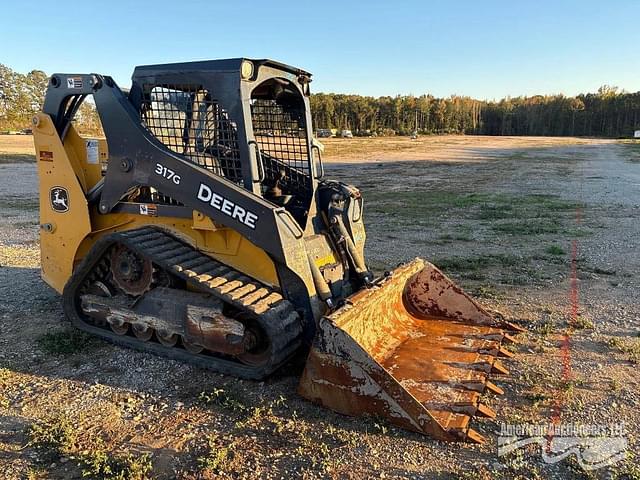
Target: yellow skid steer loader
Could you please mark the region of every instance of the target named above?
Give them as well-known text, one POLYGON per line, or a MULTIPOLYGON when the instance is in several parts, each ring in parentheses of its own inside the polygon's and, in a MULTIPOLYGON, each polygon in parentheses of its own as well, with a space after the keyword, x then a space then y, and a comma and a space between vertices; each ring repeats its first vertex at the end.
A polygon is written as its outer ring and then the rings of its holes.
POLYGON ((54 74, 50 80, 42 112, 34 118, 34 136, 40 183, 42 278, 62 295, 64 312, 76 327, 114 343, 181 360, 230 375, 252 379, 264 378, 297 355, 309 355, 299 388, 302 396, 342 413, 379 415, 399 426, 445 440, 483 441, 468 424, 473 415, 495 416, 479 399, 483 391, 501 392, 487 377, 506 372, 497 357, 510 355, 502 346, 519 327, 492 317, 431 264, 417 259, 376 280, 364 261, 363 199, 356 187, 325 179, 319 145, 313 141, 309 103, 311 74, 271 60, 233 59, 136 67, 129 92, 119 88, 111 77, 97 74, 54 74), (76 126, 80 105, 89 98, 95 105, 106 138, 80 136, 76 126))

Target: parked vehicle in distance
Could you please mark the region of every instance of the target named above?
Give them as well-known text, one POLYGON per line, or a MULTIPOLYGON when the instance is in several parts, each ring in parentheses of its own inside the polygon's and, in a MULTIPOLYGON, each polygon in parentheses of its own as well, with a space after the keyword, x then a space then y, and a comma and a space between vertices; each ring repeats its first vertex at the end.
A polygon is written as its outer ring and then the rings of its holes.
POLYGON ((333 136, 331 129, 317 129, 316 132, 316 137, 319 138, 329 138, 333 136))
POLYGON ((340 136, 343 138, 353 138, 353 132, 352 134, 351 130, 348 130, 344 129, 346 130, 342 130, 340 136))

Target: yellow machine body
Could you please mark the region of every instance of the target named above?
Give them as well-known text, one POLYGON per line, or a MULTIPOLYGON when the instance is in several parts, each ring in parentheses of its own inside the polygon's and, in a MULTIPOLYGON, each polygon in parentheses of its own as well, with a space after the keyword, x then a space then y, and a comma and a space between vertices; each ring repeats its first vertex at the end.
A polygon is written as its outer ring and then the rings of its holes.
POLYGON ((89 209, 86 199, 87 192, 96 185, 102 177, 104 168, 108 160, 108 149, 106 139, 79 135, 73 125, 69 129, 63 145, 48 115, 40 113, 36 118, 37 124, 33 131, 40 183, 41 273, 43 280, 57 291, 62 292, 74 269, 95 242, 104 234, 133 229, 145 225, 159 225, 173 231, 190 244, 214 258, 274 287, 278 287, 278 280, 272 260, 264 252, 234 230, 216 224, 209 218, 194 210, 192 219, 145 216, 122 213, 99 214, 95 209, 89 209), (64 187, 68 192, 68 211, 61 213, 52 208, 50 192, 57 187, 64 187), (90 164, 87 160, 87 142, 98 141, 99 162, 90 164))

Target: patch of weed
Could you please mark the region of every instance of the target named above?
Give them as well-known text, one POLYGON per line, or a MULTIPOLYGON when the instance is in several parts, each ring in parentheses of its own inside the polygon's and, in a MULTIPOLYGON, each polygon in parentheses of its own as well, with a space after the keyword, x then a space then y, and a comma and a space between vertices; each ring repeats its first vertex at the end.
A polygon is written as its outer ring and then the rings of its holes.
POLYGON ((637 454, 627 450, 626 458, 623 463, 616 465, 612 470, 612 474, 611 478, 614 480, 640 480, 640 464, 637 460, 637 454))
POLYGON ((78 436, 76 429, 67 415, 60 414, 32 424, 27 432, 29 440, 28 445, 37 449, 43 454, 47 456, 46 461, 52 461, 64 455, 75 461, 82 471, 82 476, 102 480, 145 480, 152 468, 150 458, 147 454, 136 456, 129 454, 125 456, 111 456, 107 452, 101 439, 94 442, 92 448, 79 451, 78 436))
POLYGON ((473 257, 457 257, 441 258, 434 261, 435 265, 444 270, 457 272, 474 271, 493 266, 503 266, 501 267, 515 266, 526 262, 527 260, 515 255, 501 254, 489 254, 473 257))
POLYGON ((9 408, 10 404, 9 400, 5 397, 4 391, 12 372, 5 368, 0 368, 0 408, 6 409, 9 408))
POLYGON ((32 221, 17 222, 13 224, 15 228, 24 228, 35 227, 39 225, 39 222, 36 220, 32 221))
POLYGON ((7 196, 0 199, 0 209, 6 209, 22 211, 30 211, 37 212, 39 208, 39 198, 27 198, 19 196, 7 196))
POLYGON ((7 153, 0 153, 0 164, 25 163, 34 163, 36 160, 35 155, 31 154, 7 153))
POLYGON ((198 400, 205 405, 218 405, 229 411, 236 413, 246 413, 249 409, 249 407, 233 394, 221 388, 215 388, 209 392, 204 391, 199 394, 198 400))
POLYGON ((583 227, 569 227, 571 228, 566 228, 563 233, 568 237, 573 238, 579 238, 586 237, 592 234, 592 231, 589 230, 583 227))
POLYGON ((566 254, 565 250, 561 247, 557 245, 552 245, 548 247, 545 250, 546 253, 551 255, 558 256, 564 255, 566 254))
POLYGON ((296 430, 298 445, 295 452, 302 457, 310 461, 313 468, 318 469, 323 472, 328 471, 333 465, 331 451, 330 447, 323 441, 312 436, 307 428, 302 428, 297 431, 296 430))
POLYGON ((578 316, 572 323, 571 321, 571 326, 577 329, 593 329, 596 327, 595 326, 594 322, 590 319, 586 317, 582 316, 578 316))
POLYGON ((85 351, 96 345, 96 340, 89 335, 75 328, 69 328, 59 331, 49 332, 39 337, 36 341, 40 349, 46 353, 53 355, 69 355, 85 351))
POLYGON ((544 337, 554 333, 555 329, 553 321, 549 319, 547 319, 538 323, 533 327, 533 331, 544 337))
POLYGON ((633 340, 625 341, 618 337, 611 337, 607 342, 609 347, 627 355, 627 360, 635 364, 640 364, 640 340, 633 340))
POLYGON ((537 392, 533 393, 529 393, 524 396, 531 402, 533 407, 536 407, 547 402, 551 399, 550 395, 547 394, 543 392, 537 392))
POLYGON ((29 440, 29 445, 47 454, 52 458, 57 458, 58 456, 72 452, 76 445, 77 439, 77 433, 75 428, 70 420, 67 416, 60 414, 35 423, 30 426, 27 433, 29 440))
POLYGON ((500 292, 492 285, 481 285, 471 290, 474 297, 485 298, 490 299, 494 299, 496 300, 504 298, 504 294, 500 292))
POLYGON ((550 219, 526 219, 508 222, 499 223, 492 225, 492 229, 497 232, 512 235, 531 235, 556 234, 560 232, 562 226, 560 221, 556 218, 550 219))
POLYGON ((207 444, 202 454, 197 459, 197 463, 200 469, 210 474, 217 475, 229 472, 233 457, 234 442, 228 443, 223 439, 221 441, 216 435, 212 434, 207 437, 207 444), (223 447, 218 444, 223 442, 223 447))
POLYGON ((112 456, 107 453, 103 444, 99 443, 98 447, 90 450, 86 450, 78 455, 72 456, 77 462, 82 471, 82 476, 96 479, 107 480, 142 480, 147 478, 152 469, 150 456, 147 454, 136 456, 129 454, 125 456, 112 456))
MULTIPOLYGON (((271 406, 256 406, 249 410, 249 414, 242 420, 235 423, 235 428, 240 429, 251 427, 255 427, 261 424, 262 421, 268 418, 274 418, 273 411, 271 406)), ((274 429, 276 432, 281 431, 283 425, 275 425, 274 429)))
POLYGON ((587 272, 596 274, 600 275, 613 276, 617 274, 616 270, 607 269, 603 269, 603 268, 584 265, 583 265, 578 264, 578 269, 584 272, 587 272))

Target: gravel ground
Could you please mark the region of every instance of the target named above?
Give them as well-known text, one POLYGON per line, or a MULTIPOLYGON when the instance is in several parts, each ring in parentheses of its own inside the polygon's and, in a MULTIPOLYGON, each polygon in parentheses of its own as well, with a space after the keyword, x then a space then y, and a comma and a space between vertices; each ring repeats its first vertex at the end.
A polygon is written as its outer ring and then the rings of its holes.
POLYGON ((394 154, 392 149, 357 150, 365 161, 356 161, 346 152, 347 164, 327 155, 326 175, 361 186, 365 198, 369 262, 378 272, 418 255, 435 261, 484 303, 528 328, 516 348, 517 356, 507 362, 512 375, 494 379, 507 393, 486 399, 499 418, 476 422, 475 427, 491 441, 479 446, 446 444, 393 428, 378 420, 346 418, 303 401, 295 392, 300 365, 294 365, 265 382, 243 381, 81 337, 63 352, 57 343, 72 335, 56 294, 38 279, 37 182, 34 163, 0 164, 0 298, 0 478, 81 478, 89 457, 96 463, 100 451, 113 460, 149 456, 153 478, 616 478, 639 478, 638 452, 640 392, 637 362, 640 355, 640 256, 637 251, 640 237, 640 147, 608 141, 540 139, 514 140, 461 137, 435 138, 394 154), (531 445, 503 458, 495 453, 500 422, 547 424, 555 414, 564 423, 603 424, 625 423, 629 454, 623 462, 588 473, 580 469, 574 455, 554 464, 543 463, 540 447, 531 445), (34 442, 32 425, 60 423, 65 418, 73 435, 55 455, 34 442), (572 263, 576 273, 577 315, 571 314, 572 263))

